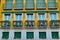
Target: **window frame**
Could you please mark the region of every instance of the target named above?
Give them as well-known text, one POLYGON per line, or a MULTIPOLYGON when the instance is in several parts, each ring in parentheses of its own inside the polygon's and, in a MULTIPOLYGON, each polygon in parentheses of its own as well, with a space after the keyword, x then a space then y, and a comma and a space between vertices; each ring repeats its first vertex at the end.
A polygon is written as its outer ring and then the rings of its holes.
POLYGON ((33 7, 32 8, 28 7, 27 9, 27 0, 26 1, 26 8, 24 9, 29 10, 31 9, 32 11, 34 8, 34 0, 33 1, 33 5, 32 3, 33 7))
MULTIPOLYGON (((55 13, 56 15, 56 19, 53 20, 58 20, 58 13, 55 13)), ((50 15, 51 13, 49 13, 49 19, 50 17, 50 15)), ((51 20, 52 19, 50 19, 50 20, 51 20)), ((53 14, 53 13, 52 13, 52 14, 53 14)))
MULTIPOLYGON (((3 16, 3 20, 6 20, 7 21, 5 18, 5 14, 9 14, 11 20, 11 18, 11 14, 9 13, 4 13, 3 16)), ((10 21, 9 19, 8 22, 9 21, 10 21)))
POLYGON ((46 13, 38 13, 38 20, 46 20, 46 13), (45 18, 43 19, 39 19, 39 14, 44 14, 45 18))
POLYGON ((42 39, 46 39, 47 38, 46 33, 47 32, 39 32, 39 38, 42 39), (44 38, 40 36, 40 33, 44 33, 45 35, 45 37, 44 38))
POLYGON ((11 0, 12 2, 10 2, 11 6, 10 8, 6 8, 8 7, 6 6, 7 0, 6 1, 6 2, 3 8, 6 9, 12 9, 13 2, 13 0, 11 0))
MULTIPOLYGON (((51 34, 52 38, 53 39, 59 39, 59 32, 51 32, 52 35, 51 34), (53 34, 52 33, 57 33, 57 35, 58 33, 57 38, 53 38, 53 34)), ((56 35, 55 34, 55 36, 56 36, 56 35)))
POLYGON ((54 1, 55 5, 53 6, 50 5, 50 4, 52 1, 49 3, 49 0, 48 1, 48 8, 57 8, 56 1, 57 0, 54 1))
POLYGON ((34 13, 26 13, 26 20, 34 20, 34 13), (33 14, 33 19, 27 19, 27 14, 33 14))
POLYGON ((26 32, 26 38, 29 39, 34 39, 34 32, 26 32), (32 38, 31 36, 29 37, 28 33, 32 33, 32 38))
POLYGON ((14 14, 14 20, 18 21, 23 19, 23 17, 22 14, 23 13, 18 13, 14 14), (22 15, 20 16, 18 17, 22 17, 21 19, 16 19, 16 14, 22 15))
MULTIPOLYGON (((38 7, 37 4, 37 0, 36 3, 36 8, 38 9, 41 8, 39 9, 43 8, 46 8, 45 4, 46 6, 45 1, 45 0, 44 1, 44 7, 40 6, 42 7, 38 7)), ((40 4, 41 6, 41 3, 40 4)))
MULTIPOLYGON (((19 8, 17 6, 15 1, 15 6, 14 9, 23 9, 24 6, 24 2, 23 2, 24 0, 22 0, 22 2, 23 4, 21 5, 22 6, 22 8, 21 7, 19 8)), ((16 0, 15 0, 16 1, 16 0)), ((19 6, 19 5, 18 5, 19 6)))
POLYGON ((8 39, 9 38, 9 32, 4 32, 2 32, 2 37, 4 39, 8 39), (6 36, 6 33, 7 33, 8 37, 4 36, 4 34, 3 33, 5 33, 6 36))
POLYGON ((14 32, 14 39, 21 39, 21 32, 14 32), (16 37, 17 33, 20 33, 20 36, 18 37, 16 37))

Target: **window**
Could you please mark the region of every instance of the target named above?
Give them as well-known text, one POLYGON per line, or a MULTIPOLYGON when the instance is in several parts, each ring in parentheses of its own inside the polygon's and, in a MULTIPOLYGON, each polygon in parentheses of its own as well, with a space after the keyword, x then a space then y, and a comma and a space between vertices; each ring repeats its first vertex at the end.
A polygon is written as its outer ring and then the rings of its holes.
POLYGON ((32 13, 28 13, 26 19, 29 20, 34 20, 33 15, 32 13))
POLYGON ((34 33, 32 32, 27 32, 27 39, 33 39, 34 37, 34 33))
POLYGON ((39 32, 39 38, 44 39, 46 39, 46 32, 39 32))
POLYGON ((22 21, 15 21, 14 24, 15 27, 22 27, 22 21))
POLYGON ((26 24, 28 26, 34 26, 34 22, 32 21, 27 21, 26 24))
POLYGON ((18 13, 20 14, 15 14, 15 20, 22 20, 22 14, 18 13))
POLYGON ((8 39, 9 37, 9 32, 3 32, 2 35, 3 33, 2 38, 4 39, 8 39))
POLYGON ((54 39, 58 39, 59 37, 58 32, 52 32, 52 38, 54 39))
POLYGON ((57 13, 50 13, 50 20, 57 20, 57 13))
POLYGON ((38 20, 45 20, 45 13, 39 13, 38 16, 38 20))
POLYGON ((26 8, 34 8, 34 0, 26 0, 26 8))
POLYGON ((57 22, 50 22, 51 26, 59 26, 59 23, 57 22))
POLYGON ((10 22, 8 21, 4 22, 2 22, 2 27, 10 27, 10 22))
POLYGON ((15 32, 14 35, 15 40, 16 39, 20 39, 21 37, 21 32, 15 32))
POLYGON ((16 0, 15 7, 15 9, 22 9, 23 7, 23 0, 16 0))
POLYGON ((55 1, 57 0, 48 0, 48 8, 56 8, 56 2, 55 1))
POLYGON ((10 20, 10 15, 11 14, 8 13, 4 14, 4 20, 10 20))
POLYGON ((37 2, 37 8, 45 8, 45 0, 36 0, 37 2))
POLYGON ((42 21, 39 22, 38 20, 38 26, 46 26, 47 23, 44 21, 40 22, 42 21))
POLYGON ((13 0, 6 0, 6 3, 4 8, 7 9, 12 9, 12 4, 13 0))

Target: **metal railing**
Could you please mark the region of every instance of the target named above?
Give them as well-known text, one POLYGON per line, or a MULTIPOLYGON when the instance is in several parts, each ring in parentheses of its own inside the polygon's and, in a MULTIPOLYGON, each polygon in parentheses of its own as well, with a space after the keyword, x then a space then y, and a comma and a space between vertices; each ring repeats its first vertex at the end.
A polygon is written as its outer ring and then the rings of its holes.
POLYGON ((22 21, 13 21, 13 27, 16 28, 22 28, 22 21))
POLYGON ((1 24, 2 28, 10 28, 10 21, 1 21, 1 24))
POLYGON ((26 21, 26 28, 30 29, 34 28, 34 21, 26 21))
POLYGON ((50 28, 57 29, 55 28, 59 28, 59 25, 60 21, 56 20, 51 20, 50 23, 50 28))
POLYGON ((47 27, 47 21, 45 20, 39 20, 38 23, 38 29, 46 29, 47 27))

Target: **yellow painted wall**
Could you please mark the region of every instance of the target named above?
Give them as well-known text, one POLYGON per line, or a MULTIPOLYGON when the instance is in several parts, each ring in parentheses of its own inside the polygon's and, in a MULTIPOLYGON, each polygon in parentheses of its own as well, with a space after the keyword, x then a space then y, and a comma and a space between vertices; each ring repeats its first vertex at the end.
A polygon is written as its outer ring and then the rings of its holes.
MULTIPOLYGON (((3 10, 3 6, 5 5, 6 1, 5 0, 1 0, 0 5, 0 21, 2 21, 3 17, 2 11, 3 12, 6 10, 3 10)), ((35 27, 37 27, 38 19, 37 21, 38 14, 36 13, 34 13, 34 17, 35 21, 34 19, 35 23, 35 27)), ((23 21, 22 19, 23 23, 23 29, 25 27, 25 23, 26 19, 25 21, 26 17, 26 13, 23 13, 23 17, 22 15, 23 21)), ((51 25, 50 24, 49 13, 46 13, 46 18, 48 23, 47 26, 51 25)), ((60 0, 56 0, 57 10, 60 10, 60 4, 60 0)), ((11 27, 13 27, 13 25, 12 24, 14 23, 12 23, 14 18, 13 16, 14 16, 13 12, 11 15, 11 27)), ((46 8, 47 11, 48 9, 48 2, 47 1, 49 0, 45 0, 46 8)), ((14 12, 14 8, 15 0, 13 0, 13 6, 11 11, 14 12)), ((34 10, 36 10, 36 0, 34 0, 34 10)), ((24 0, 24 6, 23 10, 25 10, 26 4, 26 0, 24 0)), ((58 20, 60 20, 60 11, 58 13, 58 20)), ((1 27, 1 23, 0 25, 1 27)))

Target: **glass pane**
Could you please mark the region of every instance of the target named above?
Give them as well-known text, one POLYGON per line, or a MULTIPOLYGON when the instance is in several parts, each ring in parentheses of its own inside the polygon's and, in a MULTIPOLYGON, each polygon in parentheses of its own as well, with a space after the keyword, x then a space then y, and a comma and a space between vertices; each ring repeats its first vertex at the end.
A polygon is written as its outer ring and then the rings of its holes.
POLYGON ((8 9, 12 9, 12 4, 13 0, 6 0, 5 8, 8 9))
POLYGON ((59 23, 57 22, 51 22, 51 25, 56 26, 58 26, 59 23))
POLYGON ((46 37, 46 32, 39 32, 39 38, 45 39, 46 37))
POLYGON ((27 22, 26 25, 34 25, 34 22, 27 22))
POLYGON ((15 7, 16 9, 20 9, 23 8, 23 0, 16 0, 15 7))
POLYGON ((10 25, 10 23, 8 22, 3 22, 2 26, 5 27, 9 27, 10 25))
POLYGON ((21 38, 21 32, 15 32, 14 34, 14 38, 21 38))
POLYGON ((38 20, 45 20, 45 14, 43 13, 39 13, 38 16, 38 20))
POLYGON ((15 14, 15 20, 22 20, 22 14, 15 14))
POLYGON ((41 26, 45 26, 46 24, 46 22, 38 22, 38 25, 41 26))
POLYGON ((45 0, 37 0, 37 8, 45 8, 45 0))
POLYGON ((57 20, 57 14, 55 13, 50 13, 50 20, 57 20))
POLYGON ((52 38, 55 39, 59 38, 58 32, 52 32, 52 38))
POLYGON ((34 0, 26 0, 26 8, 34 8, 34 0))
POLYGON ((5 15, 4 13, 4 20, 10 20, 10 13, 6 13, 5 15))
POLYGON ((32 32, 27 32, 27 39, 31 39, 34 38, 34 33, 32 32))
POLYGON ((48 7, 51 8, 56 8, 56 2, 55 1, 57 0, 48 0, 48 7))
POLYGON ((19 27, 23 26, 22 25, 22 22, 14 22, 14 26, 19 27))
POLYGON ((27 15, 26 19, 29 20, 33 20, 34 18, 33 19, 33 14, 27 14, 27 15))
POLYGON ((3 32, 2 38, 7 39, 9 38, 9 32, 3 32))

